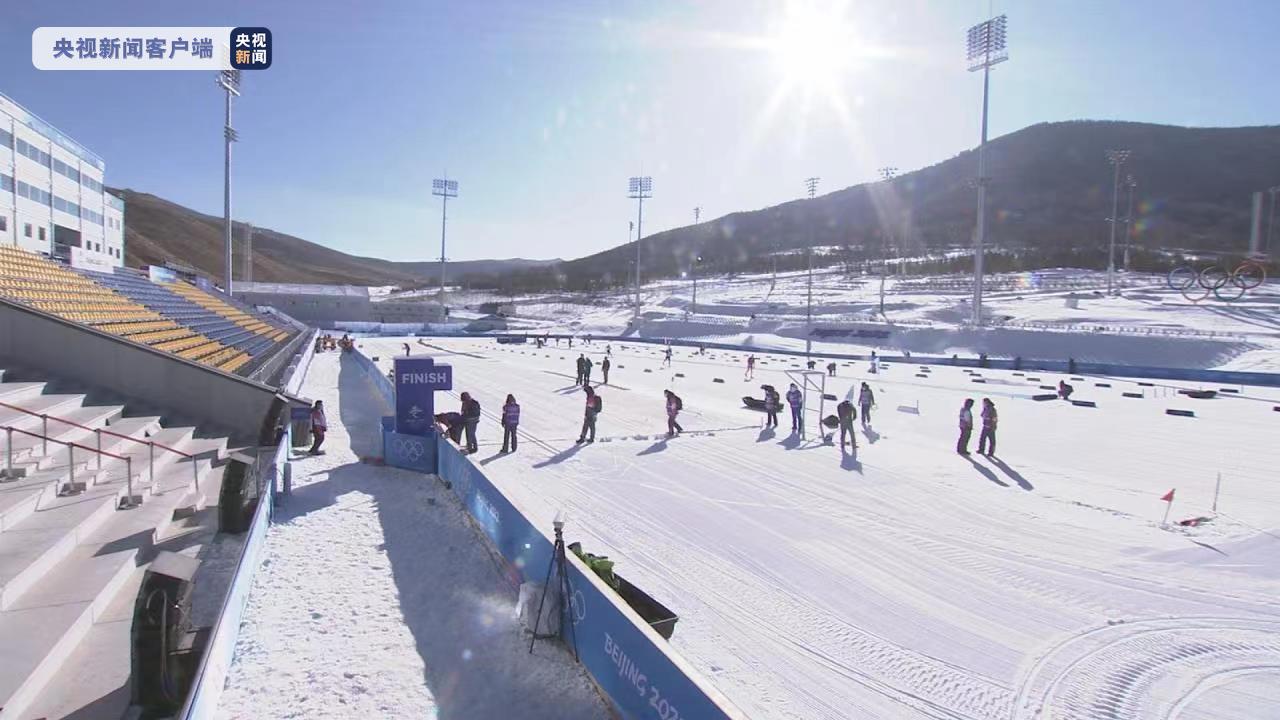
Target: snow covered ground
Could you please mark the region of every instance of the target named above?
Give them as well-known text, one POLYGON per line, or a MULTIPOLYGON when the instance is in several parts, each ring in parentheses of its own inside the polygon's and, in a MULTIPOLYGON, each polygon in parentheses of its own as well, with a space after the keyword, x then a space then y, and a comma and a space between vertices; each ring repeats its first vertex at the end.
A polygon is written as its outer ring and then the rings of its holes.
MULTIPOLYGON (((1066 269, 993 276, 984 302, 989 328, 978 332, 968 328, 970 290, 964 276, 887 278, 884 315, 879 315, 879 277, 849 276, 833 268, 814 272, 814 326, 838 328, 876 323, 893 334, 885 341, 831 341, 831 352, 869 351, 975 355, 984 352, 992 356, 1085 360, 1188 367, 1280 372, 1280 285, 1274 281, 1233 302, 1192 302, 1169 288, 1163 275, 1122 275, 1120 297, 1105 297, 1105 273, 1066 269)), ((806 273, 783 273, 774 286, 768 274, 701 278, 695 308, 692 282, 666 280, 645 285, 641 294, 643 323, 632 329, 633 295, 628 292, 514 298, 517 311, 512 330, 606 334, 636 333, 647 337, 700 338, 770 349, 803 348, 808 288, 806 273)), ((472 305, 505 298, 479 292, 454 296, 454 305, 472 305)))
MULTIPOLYGON (((1078 398, 1097 401, 1097 408, 1028 399, 1062 377, 983 370, 981 385, 958 367, 921 371, 901 363, 868 377, 864 363, 841 366, 826 391, 843 398, 868 379, 879 405, 853 456, 810 436, 768 431, 740 400, 766 382, 784 388, 798 359, 766 355, 754 382, 744 382, 742 353, 714 352, 702 358, 677 348, 675 368, 662 369, 658 347, 616 344, 598 443, 576 445, 584 396, 574 386, 573 359, 586 348, 599 367, 605 345, 544 350, 479 340, 430 340, 418 349, 454 366, 455 392, 470 391, 486 410, 476 462, 535 522, 548 525, 559 510, 569 514, 568 539, 615 560, 619 572, 681 615, 671 645, 753 718, 1280 718, 1280 466, 1278 390, 1245 387, 1206 401, 1176 395, 1176 384, 1093 378, 1075 382, 1078 398), (956 412, 965 397, 992 397, 1001 412, 998 458, 955 454, 956 412), (523 404, 520 450, 501 456, 495 416, 509 391, 523 404), (666 440, 662 390, 671 387, 684 397, 684 436, 666 440), (1199 527, 1162 526, 1163 494, 1176 488, 1170 521, 1209 516, 1199 527), (1165 415, 1166 407, 1195 410, 1194 418, 1165 415)), ((305 561, 306 574, 358 573, 342 586, 364 587, 364 557, 342 551, 305 561)), ((387 368, 402 339, 363 339, 364 351, 387 368)), ((263 582, 278 586, 312 582, 273 559, 263 582)), ((319 547, 350 535, 335 521, 307 540, 319 547)), ((259 605, 256 623, 267 624, 285 611, 259 605)), ((343 514, 342 527, 363 523, 355 508, 343 514)), ((289 532, 315 514, 309 512, 277 532, 289 532)), ((250 641, 243 662, 253 662, 258 650, 250 641)))
POLYGON ((282 502, 268 536, 263 565, 257 574, 219 710, 220 718, 608 718, 610 712, 581 667, 558 645, 540 641, 532 655, 514 612, 516 596, 500 574, 499 566, 452 493, 420 474, 363 464, 358 458, 379 454, 379 416, 389 413, 353 360, 325 352, 313 360, 302 394, 326 402, 329 428, 325 455, 294 461, 294 493, 282 502))

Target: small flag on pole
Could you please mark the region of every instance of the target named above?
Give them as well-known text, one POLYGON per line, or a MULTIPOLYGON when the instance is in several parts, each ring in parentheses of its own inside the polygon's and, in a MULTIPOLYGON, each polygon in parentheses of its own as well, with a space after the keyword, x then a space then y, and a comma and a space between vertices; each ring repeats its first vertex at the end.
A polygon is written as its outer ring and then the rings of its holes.
POLYGON ((1167 502, 1172 502, 1174 498, 1175 493, 1175 489, 1172 489, 1162 496, 1161 500, 1167 502))
POLYGON ((1168 518, 1170 513, 1173 500, 1176 489, 1171 489, 1160 499, 1167 503, 1166 510, 1162 522, 1162 526, 1167 525, 1168 518))

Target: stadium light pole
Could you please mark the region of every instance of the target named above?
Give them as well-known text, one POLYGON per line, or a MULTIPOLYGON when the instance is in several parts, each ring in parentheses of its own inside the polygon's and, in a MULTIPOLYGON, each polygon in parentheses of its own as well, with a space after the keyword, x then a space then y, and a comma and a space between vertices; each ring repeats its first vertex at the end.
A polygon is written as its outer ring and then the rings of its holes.
POLYGON ((447 200, 451 197, 458 197, 458 183, 454 180, 447 180, 447 172, 444 179, 433 179, 432 188, 432 195, 442 197, 441 253, 440 251, 440 281, 439 302, 443 310, 445 304, 446 268, 446 234, 447 212, 447 200))
POLYGON ((642 235, 643 200, 652 197, 652 178, 648 176, 638 176, 629 178, 629 198, 638 200, 638 211, 636 227, 636 257, 635 280, 635 317, 639 317, 640 309, 641 244, 642 235))
MULTIPOLYGON (((879 311, 883 319, 884 316, 884 309, 885 287, 887 271, 887 264, 886 257, 882 257, 880 272, 879 305, 879 311)), ((897 167, 882 167, 878 171, 885 183, 891 182, 898 172, 897 167)), ((882 255, 887 256, 887 252, 883 252, 882 255)), ((890 240, 892 240, 892 235, 890 235, 890 240)))
POLYGON ((236 69, 219 71, 215 83, 225 91, 224 152, 224 259, 225 268, 224 289, 229 296, 233 291, 233 260, 231 202, 231 145, 238 140, 238 135, 231 123, 232 96, 240 96, 241 71, 236 69))
POLYGON ((1006 39, 1007 17, 1002 14, 971 27, 967 32, 967 55, 969 72, 983 70, 983 95, 980 144, 978 148, 978 206, 976 224, 974 262, 973 326, 982 326, 983 265, 986 225, 985 211, 987 179, 985 161, 985 148, 988 132, 989 84, 990 71, 993 66, 1008 59, 1006 39))
POLYGON ((254 226, 250 223, 244 223, 245 233, 246 233, 244 247, 245 260, 243 278, 245 282, 253 282, 253 258, 252 249, 254 230, 254 226))
POLYGON ((1280 194, 1280 185, 1268 188, 1271 200, 1271 204, 1269 213, 1268 228, 1266 242, 1263 249, 1264 254, 1269 252, 1273 234, 1277 199, 1277 195, 1280 194))
POLYGON ((1110 235, 1107 278, 1107 295, 1114 295, 1115 253, 1116 235, 1118 216, 1118 196, 1120 184, 1120 170, 1131 153, 1128 149, 1113 149, 1106 151, 1106 155, 1114 170, 1113 195, 1113 207, 1110 219, 1110 235))
POLYGON ((702 261, 702 257, 696 254, 691 265, 690 272, 692 283, 692 292, 691 315, 696 314, 697 296, 697 272, 699 265, 702 261))
MULTIPOLYGON (((812 342, 811 338, 812 330, 813 274, 813 239, 814 241, 811 222, 808 227, 807 258, 807 298, 806 321, 806 360, 811 359, 812 342)), ((807 196, 811 201, 815 198, 820 177, 809 177, 804 180, 807 191, 807 196)))
POLYGON ((1126 185, 1128 192, 1127 210, 1125 220, 1125 236, 1123 254, 1123 266, 1125 273, 1129 272, 1130 266, 1130 250, 1132 233, 1133 211, 1133 202, 1135 189, 1137 185, 1137 181, 1132 174, 1127 176, 1126 185))

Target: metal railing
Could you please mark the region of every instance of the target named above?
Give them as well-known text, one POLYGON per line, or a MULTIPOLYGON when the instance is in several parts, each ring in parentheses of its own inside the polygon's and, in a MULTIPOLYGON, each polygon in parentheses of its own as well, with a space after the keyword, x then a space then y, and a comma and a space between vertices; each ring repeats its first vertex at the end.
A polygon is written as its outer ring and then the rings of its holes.
POLYGON ((43 439, 46 443, 50 441, 68 447, 68 463, 67 478, 68 486, 73 488, 75 481, 75 452, 77 448, 97 454, 97 469, 101 472, 101 459, 104 455, 125 462, 127 495, 127 504, 132 505, 134 501, 132 463, 132 457, 118 455, 72 442, 53 440, 33 432, 5 425, 6 443, 6 477, 12 479, 13 475, 12 459, 13 433, 17 432, 26 435, 43 439))
MULTIPOLYGON (((0 407, 18 411, 27 415, 42 418, 42 432, 37 434, 19 430, 25 434, 42 440, 42 453, 48 455, 48 442, 67 444, 48 437, 48 424, 50 420, 95 433, 96 450, 98 454, 98 469, 101 469, 101 458, 103 454, 111 455, 102 451, 102 435, 106 435, 120 439, 148 446, 148 481, 155 483, 155 452, 157 448, 191 460, 195 491, 199 492, 199 468, 194 455, 176 449, 150 440, 143 440, 127 435, 100 428, 95 428, 44 413, 39 413, 11 404, 0 402, 0 407)), ((11 467, 12 455, 12 437, 10 433, 6 442, 7 469, 11 467)))

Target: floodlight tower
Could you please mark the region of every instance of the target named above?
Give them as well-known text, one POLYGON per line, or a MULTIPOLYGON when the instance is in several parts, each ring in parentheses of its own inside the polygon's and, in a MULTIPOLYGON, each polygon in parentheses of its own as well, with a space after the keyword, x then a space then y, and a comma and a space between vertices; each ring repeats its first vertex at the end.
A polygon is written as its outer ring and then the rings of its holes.
POLYGON ((250 223, 244 223, 245 234, 244 253, 244 270, 242 278, 245 282, 253 282, 253 256, 252 249, 254 230, 254 226, 250 223))
POLYGON ((1268 224, 1267 238, 1263 250, 1264 253, 1268 253, 1272 239, 1274 229, 1277 198, 1277 194, 1280 194, 1280 185, 1267 188, 1270 195, 1271 201, 1268 224))
POLYGON ((458 197, 458 183, 454 180, 447 180, 447 172, 444 179, 433 179, 432 190, 432 195, 442 197, 442 205, 441 247, 440 258, 440 281, 439 302, 443 310, 445 303, 446 271, 446 240, 447 200, 451 197, 458 197))
POLYGON ((1130 250, 1132 234, 1134 192, 1137 186, 1137 181, 1131 173, 1127 178, 1125 184, 1128 191, 1128 205, 1125 220, 1125 237, 1123 253, 1123 267, 1126 273, 1130 270, 1130 250))
MULTIPOLYGON (((885 286, 887 271, 887 252, 883 252, 881 267, 881 274, 879 296, 879 312, 883 319, 884 316, 884 308, 885 286)), ((897 174, 899 170, 895 167, 882 167, 878 171, 884 182, 889 183, 897 174)), ((891 235, 886 245, 893 239, 891 235)))
POLYGON ((1131 154, 1131 150, 1123 149, 1106 150, 1107 161, 1113 165, 1114 171, 1113 196, 1113 207, 1110 219, 1110 235, 1107 278, 1107 295, 1114 295, 1115 256, 1116 228, 1118 218, 1118 197, 1120 182, 1120 169, 1131 154))
POLYGON ((1006 38, 1007 16, 1001 15, 973 26, 967 31, 967 58, 970 72, 983 70, 983 97, 980 144, 978 148, 978 205, 975 238, 974 269, 973 323, 976 327, 982 325, 983 262, 986 229, 985 224, 986 187, 988 183, 985 164, 985 148, 988 130, 989 84, 990 71, 993 66, 1008 59, 1006 38))
POLYGON ((696 255, 691 265, 690 272, 692 283, 692 290, 691 315, 696 314, 697 296, 697 274, 698 268, 703 259, 700 255, 696 255))
MULTIPOLYGON (((807 299, 806 322, 806 360, 810 359, 812 344, 811 336, 812 332, 813 268, 813 239, 812 224, 810 224, 808 230, 807 257, 807 299)), ((807 190, 807 195, 810 200, 814 200, 820 177, 810 177, 803 180, 807 190)))
POLYGON ((232 96, 240 96, 241 71, 237 69, 221 70, 216 77, 216 84, 225 91, 224 152, 224 264, 225 269, 224 290, 228 295, 232 295, 233 271, 233 258, 231 204, 231 143, 238 141, 238 135, 231 123, 232 96))
POLYGON ((652 197, 652 178, 648 176, 638 176, 629 178, 629 198, 638 200, 638 208, 636 240, 635 296, 635 315, 638 319, 640 309, 640 286, 643 200, 652 197))

